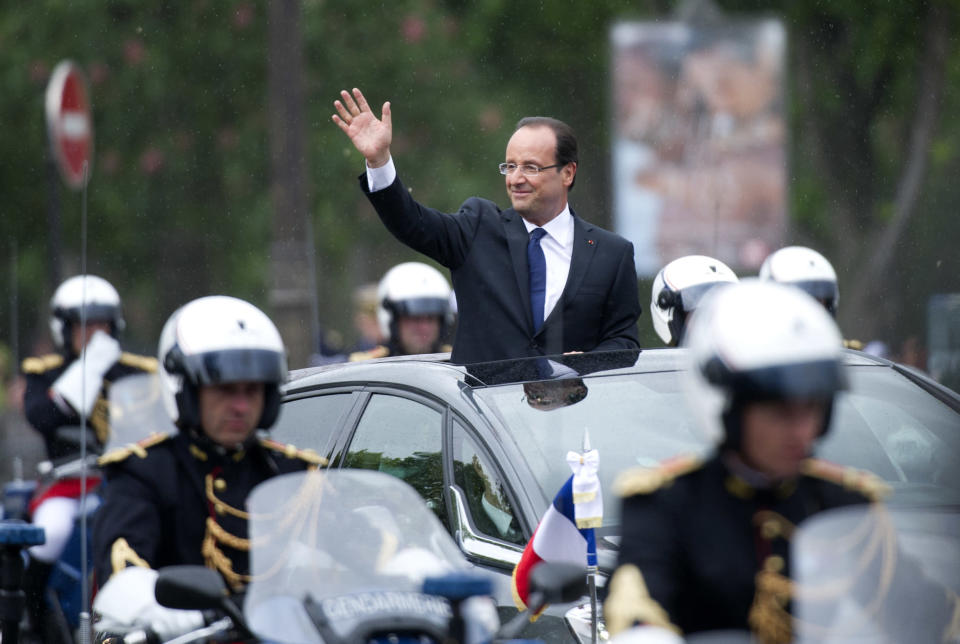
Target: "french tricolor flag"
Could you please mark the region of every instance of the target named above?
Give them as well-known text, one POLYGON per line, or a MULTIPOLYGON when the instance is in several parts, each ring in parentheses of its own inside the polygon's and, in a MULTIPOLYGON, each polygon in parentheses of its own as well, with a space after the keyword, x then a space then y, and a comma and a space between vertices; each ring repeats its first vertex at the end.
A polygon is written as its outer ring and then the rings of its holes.
POLYGON ((602 525, 602 498, 597 471, 599 460, 597 450, 590 450, 585 453, 569 452, 566 459, 574 473, 563 485, 541 519, 513 572, 512 579, 513 598, 518 610, 526 610, 529 594, 529 575, 533 568, 542 561, 575 563, 586 566, 597 566, 595 537, 594 530, 602 525))

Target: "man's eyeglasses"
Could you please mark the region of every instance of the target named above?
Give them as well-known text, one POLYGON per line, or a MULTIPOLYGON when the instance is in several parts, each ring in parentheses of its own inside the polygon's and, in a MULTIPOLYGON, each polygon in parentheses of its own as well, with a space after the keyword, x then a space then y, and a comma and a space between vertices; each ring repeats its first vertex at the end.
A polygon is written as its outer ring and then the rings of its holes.
POLYGON ((536 176, 543 171, 549 169, 561 167, 566 164, 558 164, 542 167, 532 164, 523 164, 519 165, 512 163, 501 163, 499 166, 499 172, 503 175, 509 175, 519 168, 520 172, 525 176, 536 176))

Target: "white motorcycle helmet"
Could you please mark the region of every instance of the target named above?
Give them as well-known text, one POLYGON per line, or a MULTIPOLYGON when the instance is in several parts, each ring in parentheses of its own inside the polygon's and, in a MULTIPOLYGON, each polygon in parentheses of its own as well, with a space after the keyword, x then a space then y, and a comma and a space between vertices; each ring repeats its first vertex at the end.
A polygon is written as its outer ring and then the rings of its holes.
POLYGON ((191 301, 173 313, 162 330, 158 350, 165 406, 172 420, 182 429, 196 430, 200 428, 198 386, 235 382, 265 382, 264 407, 257 427, 267 429, 275 423, 280 407, 280 386, 287 378, 287 366, 285 350, 279 331, 267 315, 248 302, 228 296, 208 296, 191 301))
POLYGON ((702 297, 715 286, 722 283, 733 283, 738 281, 737 277, 727 265, 713 258, 699 255, 690 255, 673 260, 660 270, 653 282, 650 307, 654 329, 667 346, 678 346, 683 336, 687 317, 699 304, 702 297))
POLYGON ((846 388, 842 365, 842 338, 834 320, 822 307, 795 288, 755 279, 749 279, 708 294, 692 317, 683 345, 688 349, 688 362, 684 377, 688 402, 693 410, 701 427, 712 441, 739 450, 742 408, 745 403, 762 400, 820 399, 827 401, 822 433, 828 430, 833 400, 837 392, 846 388))
POLYGON ((800 246, 789 246, 778 250, 767 257, 760 268, 759 279, 793 285, 800 288, 822 303, 832 316, 836 316, 839 299, 839 292, 836 272, 828 260, 818 252, 809 248, 800 246))
POLYGON ((84 313, 88 322, 109 322, 111 326, 111 335, 116 338, 118 333, 125 328, 120 297, 116 289, 106 280, 100 277, 88 274, 71 277, 59 285, 50 301, 50 314, 49 325, 54 345, 58 351, 72 354, 71 338, 73 325, 80 325, 84 313))
POLYGON ((397 315, 435 315, 441 318, 440 336, 443 337, 446 327, 452 320, 450 301, 452 290, 444 276, 436 269, 426 264, 418 262, 407 262, 396 265, 385 274, 378 285, 378 303, 377 318, 383 337, 396 338, 396 327, 397 315))

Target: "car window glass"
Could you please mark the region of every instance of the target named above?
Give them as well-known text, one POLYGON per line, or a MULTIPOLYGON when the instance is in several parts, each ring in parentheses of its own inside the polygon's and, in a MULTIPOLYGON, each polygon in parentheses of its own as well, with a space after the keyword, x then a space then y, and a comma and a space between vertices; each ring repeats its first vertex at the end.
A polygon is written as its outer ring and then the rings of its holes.
POLYGON ((271 438, 283 443, 294 445, 300 448, 310 448, 325 456, 332 445, 332 438, 351 405, 352 394, 347 392, 332 394, 320 395, 292 400, 283 403, 278 421, 270 431, 271 438))
POLYGON ((504 485, 498 472, 458 422, 454 424, 453 443, 453 462, 455 483, 463 490, 466 501, 475 529, 487 535, 515 544, 524 545, 525 541, 514 511, 506 493, 504 485))
POLYGON ((681 454, 702 454, 713 449, 713 445, 696 426, 685 399, 679 372, 666 371, 651 373, 587 377, 568 381, 577 385, 568 392, 532 390, 529 385, 510 384, 479 389, 476 394, 492 407, 516 446, 516 453, 526 461, 547 500, 552 499, 572 473, 565 459, 568 451, 581 451, 585 432, 589 434, 590 446, 599 451, 600 465, 598 473, 604 493, 604 528, 612 531, 618 523, 620 501, 612 491, 613 481, 619 473, 636 466, 652 467, 668 458, 681 454), (557 400, 574 402, 557 406, 557 400), (549 398, 552 404, 544 405, 549 398))
POLYGON ((870 471, 886 480, 894 489, 893 501, 960 502, 960 441, 960 415, 900 374, 887 367, 848 368, 850 389, 839 396, 831 430, 817 450, 818 456, 846 465, 870 471))
POLYGON ((441 455, 442 435, 442 416, 440 412, 421 403, 398 396, 375 394, 367 404, 343 461, 343 467, 378 470, 400 478, 416 489, 444 524, 449 528, 444 509, 441 455))

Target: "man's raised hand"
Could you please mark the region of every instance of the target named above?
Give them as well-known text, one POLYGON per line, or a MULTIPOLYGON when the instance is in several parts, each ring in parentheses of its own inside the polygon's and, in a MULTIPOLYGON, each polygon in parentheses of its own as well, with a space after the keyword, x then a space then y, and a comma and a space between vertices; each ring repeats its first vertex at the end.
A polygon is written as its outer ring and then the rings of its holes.
POLYGON ((351 93, 345 90, 341 91, 342 100, 335 101, 334 105, 337 113, 331 118, 351 140, 355 147, 365 158, 369 166, 373 168, 380 167, 387 163, 390 157, 390 146, 392 138, 392 123, 389 101, 383 104, 381 119, 378 120, 371 110, 360 89, 354 88, 351 93))

